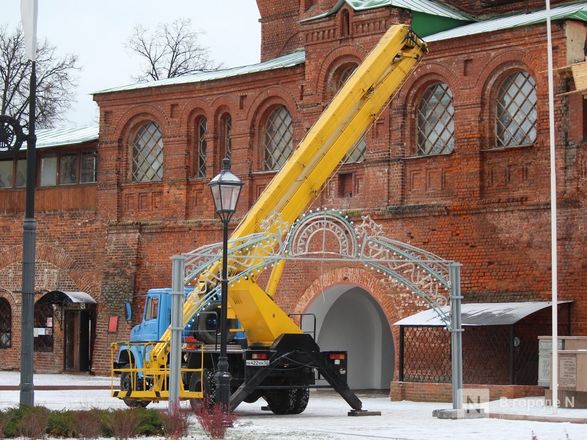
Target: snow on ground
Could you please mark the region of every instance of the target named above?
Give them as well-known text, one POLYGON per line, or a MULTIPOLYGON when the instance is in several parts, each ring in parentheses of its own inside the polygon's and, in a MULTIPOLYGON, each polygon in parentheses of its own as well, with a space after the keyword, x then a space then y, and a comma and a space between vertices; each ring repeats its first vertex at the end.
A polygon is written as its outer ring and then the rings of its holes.
MULTIPOLYGON (((481 439, 502 440, 533 440, 533 435, 539 440, 587 440, 587 424, 543 422, 493 419, 443 420, 431 417, 433 409, 450 408, 450 404, 407 402, 391 402, 387 396, 372 394, 359 394, 365 409, 381 411, 382 416, 360 417, 347 417, 348 405, 334 391, 312 391, 308 408, 301 415, 279 416, 260 410, 265 401, 240 405, 236 412, 238 419, 227 438, 242 440, 261 439, 265 440, 362 439, 439 440, 481 439)), ((109 390, 52 390, 48 391, 37 389, 34 394, 35 404, 54 409, 117 408, 125 407, 121 401, 110 397, 109 390)), ((525 414, 533 416, 552 416, 552 409, 543 405, 543 399, 532 398, 490 402, 489 411, 510 414, 525 414)), ((91 376, 38 374, 33 377, 35 385, 71 386, 76 385, 110 385, 110 378, 91 376)), ((0 409, 19 405, 19 391, 0 390, 0 409)), ((0 385, 18 385, 20 377, 18 372, 0 372, 0 385)), ((587 409, 558 409, 558 417, 587 418, 587 409)), ((194 417, 189 438, 205 439, 194 417)), ((165 401, 149 407, 164 409, 168 408, 165 401)))

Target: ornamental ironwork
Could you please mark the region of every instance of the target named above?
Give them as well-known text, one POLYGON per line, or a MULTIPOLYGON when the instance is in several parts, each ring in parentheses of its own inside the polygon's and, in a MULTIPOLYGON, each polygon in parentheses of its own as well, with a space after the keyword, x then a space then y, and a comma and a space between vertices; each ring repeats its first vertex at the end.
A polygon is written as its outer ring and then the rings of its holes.
MULTIPOLYGON (((358 262, 374 270, 394 284, 404 288, 420 297, 429 307, 433 308, 445 324, 449 326, 450 318, 446 310, 451 283, 449 272, 450 261, 445 260, 423 249, 386 237, 382 226, 367 216, 361 216, 361 224, 356 224, 340 211, 319 209, 304 214, 290 226, 277 214, 273 214, 263 221, 260 232, 229 241, 228 262, 229 284, 258 273, 283 260, 310 261, 358 262)), ((207 301, 218 293, 221 276, 222 243, 214 243, 185 254, 185 284, 193 286, 202 293, 202 300, 207 301)))
POLYGON ((6 115, 0 115, 0 154, 11 153, 17 152, 21 147, 25 139, 25 136, 21 126, 16 119, 6 115))

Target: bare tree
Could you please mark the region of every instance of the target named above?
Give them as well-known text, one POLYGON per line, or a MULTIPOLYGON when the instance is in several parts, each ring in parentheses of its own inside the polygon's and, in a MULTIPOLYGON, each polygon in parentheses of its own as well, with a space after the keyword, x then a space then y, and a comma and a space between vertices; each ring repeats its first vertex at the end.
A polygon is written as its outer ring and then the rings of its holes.
POLYGON ((191 30, 191 19, 179 19, 170 24, 161 24, 152 32, 139 25, 135 27, 132 34, 126 46, 146 62, 142 69, 143 73, 135 77, 136 80, 142 82, 182 76, 206 70, 214 70, 220 68, 210 59, 208 49, 199 44, 198 37, 199 33, 191 30))
MULTIPOLYGON (((38 45, 36 62, 37 78, 36 118, 37 124, 40 128, 53 127, 56 122, 63 120, 64 113, 70 107, 74 94, 74 90, 77 85, 73 77, 74 71, 78 69, 76 55, 68 55, 63 58, 58 58, 55 53, 55 48, 46 41, 38 45)), ((0 114, 11 116, 18 119, 25 125, 28 120, 31 64, 26 58, 25 51, 24 37, 21 29, 17 29, 11 34, 6 27, 0 27, 0 114)))

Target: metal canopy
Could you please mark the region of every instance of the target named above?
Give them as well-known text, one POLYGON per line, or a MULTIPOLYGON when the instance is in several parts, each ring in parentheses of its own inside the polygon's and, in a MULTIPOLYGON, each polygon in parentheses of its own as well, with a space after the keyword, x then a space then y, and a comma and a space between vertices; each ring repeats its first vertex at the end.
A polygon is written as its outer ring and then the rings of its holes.
POLYGON ((88 293, 80 291, 70 292, 60 291, 57 290, 46 293, 38 302, 40 304, 69 304, 73 303, 78 304, 96 304, 96 301, 88 293))
MULTIPOLYGON (((551 307, 552 302, 509 302, 507 303, 476 303, 462 304, 461 314, 463 326, 485 326, 512 325, 524 318, 545 308, 551 307)), ((439 317, 438 313, 434 309, 429 309, 401 319, 393 325, 402 326, 435 327, 442 327, 446 325, 439 317)), ((573 302, 571 301, 559 301, 558 305, 573 302)), ((445 312, 449 313, 449 308, 444 305, 445 312)))

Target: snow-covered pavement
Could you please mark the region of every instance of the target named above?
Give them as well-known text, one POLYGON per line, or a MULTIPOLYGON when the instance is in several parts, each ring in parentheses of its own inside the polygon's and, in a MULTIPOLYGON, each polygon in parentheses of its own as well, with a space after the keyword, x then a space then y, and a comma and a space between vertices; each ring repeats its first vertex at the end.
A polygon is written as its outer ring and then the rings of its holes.
MULTIPOLYGON (((240 405, 236 412, 238 419, 227 438, 243 440, 256 439, 270 440, 355 439, 450 440, 470 439, 575 440, 587 440, 587 424, 495 419, 443 420, 432 417, 433 409, 450 408, 450 404, 407 402, 391 402, 387 396, 372 394, 359 394, 365 409, 381 411, 382 416, 360 417, 347 417, 348 406, 336 393, 321 390, 312 392, 308 408, 301 415, 279 416, 260 410, 265 401, 240 405)), ((54 409, 113 408, 124 407, 123 402, 110 397, 109 390, 37 390, 35 392, 35 404, 54 409)), ((552 417, 552 408, 543 406, 543 400, 537 398, 491 402, 488 412, 545 417, 552 417)), ((35 386, 49 385, 58 386, 110 386, 110 378, 91 376, 36 374, 34 378, 35 386)), ((18 405, 20 393, 16 390, 0 390, 0 409, 18 405)), ((0 372, 0 387, 18 385, 20 376, 18 372, 0 372)), ((559 409, 557 417, 587 419, 587 410, 577 409, 559 409)), ((194 418, 190 438, 204 438, 194 418)), ((162 402, 151 407, 166 409, 168 404, 162 402)))

